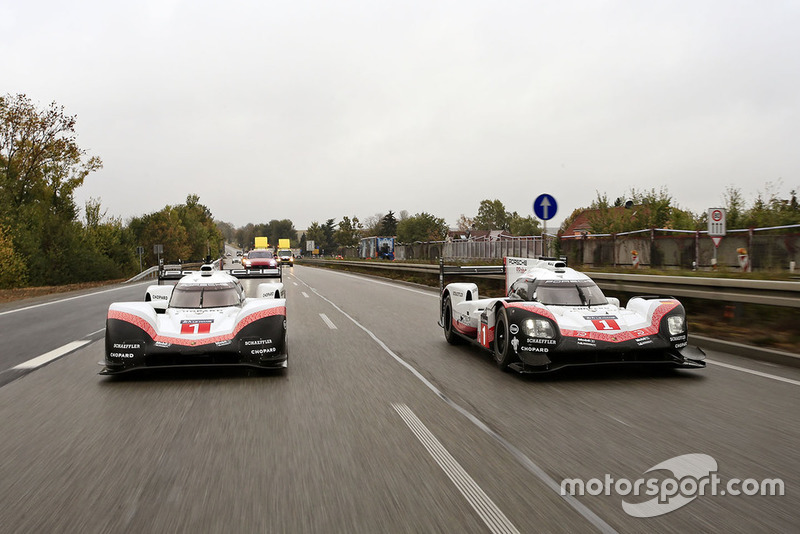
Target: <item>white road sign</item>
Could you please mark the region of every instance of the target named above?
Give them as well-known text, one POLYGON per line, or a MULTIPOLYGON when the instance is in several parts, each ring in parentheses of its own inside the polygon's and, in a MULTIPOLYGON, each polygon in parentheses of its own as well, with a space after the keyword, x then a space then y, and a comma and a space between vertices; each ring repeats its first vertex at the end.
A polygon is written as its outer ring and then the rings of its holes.
POLYGON ((726 234, 726 213, 724 208, 710 208, 708 211, 708 235, 711 237, 724 237, 726 234))

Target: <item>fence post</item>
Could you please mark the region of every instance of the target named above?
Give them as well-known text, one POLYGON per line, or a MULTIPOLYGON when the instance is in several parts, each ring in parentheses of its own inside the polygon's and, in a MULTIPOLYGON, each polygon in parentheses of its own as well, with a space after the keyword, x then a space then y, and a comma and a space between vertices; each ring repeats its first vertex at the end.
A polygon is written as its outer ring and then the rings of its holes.
POLYGON ((616 237, 616 233, 612 233, 612 255, 613 267, 616 268, 617 266, 617 252, 616 237))
POLYGON ((649 262, 651 269, 653 265, 653 251, 655 247, 655 229, 654 227, 650 229, 650 257, 649 262))

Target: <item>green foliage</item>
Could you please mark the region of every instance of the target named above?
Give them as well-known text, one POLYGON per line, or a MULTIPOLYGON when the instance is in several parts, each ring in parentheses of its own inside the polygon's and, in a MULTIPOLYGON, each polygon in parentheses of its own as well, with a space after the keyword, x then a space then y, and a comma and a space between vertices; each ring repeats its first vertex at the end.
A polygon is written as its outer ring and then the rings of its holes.
MULTIPOLYGON (((607 195, 598 193, 597 198, 590 206, 590 211, 587 215, 591 233, 598 234, 606 234, 627 232, 653 228, 669 228, 689 230, 695 230, 700 228, 701 220, 689 211, 682 210, 672 205, 672 198, 665 187, 659 190, 639 191, 632 188, 626 197, 617 197, 612 204, 607 195), (624 207, 627 199, 631 201, 632 207, 628 208, 624 207)), ((577 215, 574 211, 570 217, 573 221, 577 215)))
POLYGON ((325 224, 322 227, 324 236, 324 240, 321 247, 326 253, 331 251, 331 249, 335 248, 334 234, 335 230, 335 219, 332 218, 327 220, 325 224))
POLYGON ((336 245, 343 247, 356 246, 359 242, 362 228, 358 218, 354 216, 351 221, 350 217, 344 216, 338 225, 338 229, 334 234, 334 238, 336 245))
POLYGON ((72 196, 75 189, 81 185, 88 174, 103 167, 101 159, 94 157, 84 161, 85 151, 77 146, 75 134, 76 117, 64 114, 64 108, 53 103, 45 110, 39 111, 25 94, 0 97, 0 204, 6 217, 13 216, 13 212, 6 211, 37 203, 44 203, 47 208, 71 220, 75 217, 75 208, 72 196))
POLYGON ((81 185, 88 174, 101 168, 103 163, 96 157, 86 157, 86 152, 76 144, 75 117, 66 115, 63 108, 53 103, 43 110, 37 109, 28 97, 21 95, 0 97, 0 224, 5 226, 4 236, 11 236, 13 256, 18 259, 8 266, 19 274, 14 266, 23 261, 26 273, 21 274, 20 284, 26 282, 35 285, 50 285, 110 278, 116 276, 126 265, 119 266, 108 260, 98 250, 96 241, 79 222, 73 196, 75 189, 81 185))
POLYGON ((380 224, 379 231, 378 235, 383 236, 395 236, 397 233, 398 222, 393 212, 390 210, 382 219, 380 224))
POLYGON ((510 225, 511 214, 507 212, 503 203, 499 200, 483 200, 480 204, 478 214, 473 221, 476 229, 483 230, 508 230, 510 225))
MULTIPOLYGON (((746 210, 742 216, 739 228, 761 228, 800 224, 800 209, 796 190, 792 190, 788 199, 782 198, 777 191, 778 185, 768 181, 763 192, 759 192, 751 208, 746 210)), ((728 229, 733 228, 727 220, 727 212, 726 221, 728 229)))
POLYGON ((322 227, 318 222, 314 221, 309 227, 306 232, 306 241, 314 241, 314 247, 318 249, 320 248, 320 245, 324 243, 325 237, 324 229, 322 227))
POLYGON ((221 256, 224 237, 214 220, 209 209, 200 203, 197 195, 189 194, 185 204, 173 206, 167 206, 160 211, 132 219, 129 225, 135 244, 145 247, 145 261, 150 265, 156 264, 158 257, 154 250, 154 245, 163 245, 163 259, 167 262, 186 261, 203 261, 208 255, 213 259, 221 256))
POLYGON ((215 221, 216 226, 226 243, 233 244, 242 247, 241 243, 237 241, 237 230, 231 223, 227 222, 219 221, 215 221))
POLYGON ((411 243, 419 241, 441 241, 447 236, 448 228, 443 218, 438 218, 430 214, 423 212, 403 220, 398 223, 397 230, 397 237, 399 242, 404 243, 411 243))
POLYGON ((27 280, 27 274, 25 262, 21 256, 15 251, 12 239, 7 228, 0 225, 0 289, 6 289, 20 287, 25 287, 27 280))
POLYGON ((532 216, 522 217, 516 211, 511 214, 509 221, 509 232, 515 236, 525 236, 540 235, 542 230, 538 220, 532 216))
POLYGON ((280 239, 289 239, 293 247, 297 246, 297 232, 291 220, 288 219, 278 220, 273 219, 267 223, 261 223, 254 225, 247 225, 252 232, 248 231, 243 246, 250 248, 254 246, 254 241, 256 236, 268 238, 270 246, 277 247, 280 239))

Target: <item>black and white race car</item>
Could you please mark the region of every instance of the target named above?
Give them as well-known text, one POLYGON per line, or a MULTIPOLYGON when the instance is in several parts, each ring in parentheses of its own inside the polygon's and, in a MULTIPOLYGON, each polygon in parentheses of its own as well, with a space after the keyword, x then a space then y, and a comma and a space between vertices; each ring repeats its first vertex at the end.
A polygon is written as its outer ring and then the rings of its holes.
POLYGON ((506 257, 502 268, 468 267, 442 268, 442 274, 505 274, 507 296, 502 298, 480 298, 475 283, 450 283, 442 289, 440 300, 440 321, 446 340, 452 344, 470 341, 491 352, 497 365, 503 370, 510 368, 519 372, 532 373, 553 371, 562 367, 614 363, 651 363, 670 364, 685 368, 705 368, 705 355, 701 349, 689 345, 685 310, 679 301, 670 297, 632 297, 624 308, 616 298, 607 298, 590 277, 567 267, 564 259, 545 258, 535 259, 506 257))
POLYGON ((281 282, 258 284, 256 298, 247 298, 241 282, 227 272, 215 270, 212 265, 204 265, 200 271, 186 274, 174 285, 152 285, 147 288, 144 302, 114 302, 109 307, 106 323, 104 367, 100 374, 109 375, 144 369, 190 366, 246 366, 264 369, 282 369, 287 367, 288 357, 285 290, 281 282))

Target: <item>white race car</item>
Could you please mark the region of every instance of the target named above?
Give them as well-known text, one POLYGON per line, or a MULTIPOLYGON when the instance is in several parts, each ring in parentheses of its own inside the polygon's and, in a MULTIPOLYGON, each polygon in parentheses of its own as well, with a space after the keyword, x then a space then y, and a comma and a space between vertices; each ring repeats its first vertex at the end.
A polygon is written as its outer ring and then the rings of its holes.
POLYGON ((187 273, 174 285, 152 285, 147 288, 144 302, 119 302, 110 304, 106 323, 104 367, 100 374, 112 375, 138 369, 189 366, 227 366, 238 365, 266 369, 287 368, 288 356, 285 290, 281 282, 258 284, 256 298, 246 298, 244 289, 240 281, 226 272, 216 270, 210 265, 204 265, 200 271, 187 273))
POLYGON ((670 364, 685 368, 705 368, 705 355, 701 349, 689 345, 685 309, 675 298, 650 296, 630 298, 626 307, 621 307, 618 299, 606 297, 591 278, 566 266, 566 260, 551 258, 530 259, 506 257, 502 268, 484 267, 441 267, 441 274, 505 274, 507 296, 502 298, 480 298, 475 283, 451 283, 442 289, 440 301, 440 322, 447 341, 453 345, 468 340, 493 353, 495 362, 503 370, 508 368, 525 373, 547 372, 568 366, 592 365, 608 363, 651 363, 670 364))

